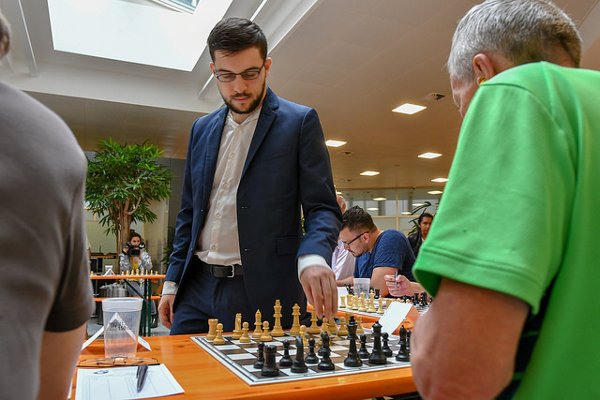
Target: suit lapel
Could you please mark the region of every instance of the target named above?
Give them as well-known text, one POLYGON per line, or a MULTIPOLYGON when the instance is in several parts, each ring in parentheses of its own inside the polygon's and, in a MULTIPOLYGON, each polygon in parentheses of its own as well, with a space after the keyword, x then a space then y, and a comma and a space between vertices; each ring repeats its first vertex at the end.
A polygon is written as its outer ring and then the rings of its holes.
POLYGON ((276 111, 278 107, 278 100, 276 95, 268 88, 259 118, 250 146, 245 162, 241 177, 243 178, 252 160, 256 154, 277 115, 276 111))
POLYGON ((226 117, 228 112, 228 110, 225 106, 219 113, 209 131, 206 141, 206 146, 203 173, 203 186, 205 195, 202 204, 208 201, 208 197, 211 193, 220 145, 221 139, 226 117))

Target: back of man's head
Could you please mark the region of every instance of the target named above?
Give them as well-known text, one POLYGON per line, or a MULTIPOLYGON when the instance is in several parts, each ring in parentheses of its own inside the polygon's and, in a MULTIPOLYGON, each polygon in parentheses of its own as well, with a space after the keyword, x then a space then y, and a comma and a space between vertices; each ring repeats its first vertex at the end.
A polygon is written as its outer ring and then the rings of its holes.
POLYGON ((342 221, 342 229, 347 228, 352 231, 356 230, 367 231, 372 232, 376 227, 370 214, 358 206, 354 206, 343 214, 342 221))
POLYGON ((257 47, 264 61, 267 56, 267 41, 265 36, 260 27, 252 21, 244 18, 231 17, 222 20, 216 24, 210 33, 207 42, 212 61, 215 62, 215 51, 221 51, 227 54, 234 53, 253 47, 257 47))
POLYGON ((447 65, 451 77, 463 81, 472 80, 474 76, 472 61, 474 56, 479 53, 497 53, 516 65, 540 61, 560 63, 561 59, 567 57, 573 66, 579 67, 581 55, 581 38, 574 23, 560 8, 547 0, 488 0, 475 6, 461 19, 453 36, 452 46, 447 65))

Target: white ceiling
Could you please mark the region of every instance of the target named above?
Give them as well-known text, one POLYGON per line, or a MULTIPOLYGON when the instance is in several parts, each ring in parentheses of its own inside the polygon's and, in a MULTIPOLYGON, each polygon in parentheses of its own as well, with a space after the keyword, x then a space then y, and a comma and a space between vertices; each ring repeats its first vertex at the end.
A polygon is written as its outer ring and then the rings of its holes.
MULTIPOLYGON (((447 177, 461 121, 453 102, 444 65, 456 21, 477 1, 457 0, 270 0, 234 0, 227 15, 254 17, 268 36, 273 60, 269 83, 276 93, 291 100, 313 106, 319 113, 327 139, 340 139, 349 142, 345 146, 330 149, 336 186, 342 190, 355 189, 400 188, 406 191, 442 188, 444 184, 430 182, 434 177, 447 177), (393 113, 392 109, 408 100, 428 107, 425 111, 409 116, 393 113), (418 159, 417 155, 427 151, 442 153, 443 157, 433 160, 418 159), (367 169, 382 172, 377 177, 363 177, 358 174, 367 169), (442 100, 433 100, 432 92, 446 95, 442 100)), ((132 143, 147 140, 162 147, 167 157, 185 158, 190 125, 196 117, 213 110, 221 104, 214 83, 209 81, 208 56, 205 51, 191 73, 62 52, 53 50, 47 4, 38 0, 0 0, 0 6, 11 22, 15 38, 14 48, 9 59, 0 66, 1 79, 29 92, 60 115, 69 125, 85 150, 94 150, 98 139, 110 136, 120 141, 132 143)), ((583 67, 600 69, 600 0, 558 0, 559 4, 576 20, 583 34, 585 48, 583 67)))

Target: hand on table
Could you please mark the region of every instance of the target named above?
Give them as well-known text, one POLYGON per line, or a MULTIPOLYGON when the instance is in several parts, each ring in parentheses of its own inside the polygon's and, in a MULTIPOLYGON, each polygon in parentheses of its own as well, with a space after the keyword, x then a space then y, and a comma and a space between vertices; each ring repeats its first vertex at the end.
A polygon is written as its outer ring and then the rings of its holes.
POLYGON ((389 291, 393 296, 398 297, 405 295, 411 295, 415 292, 414 283, 404 276, 399 273, 396 277, 393 275, 385 275, 384 277, 386 285, 389 291))
POLYGON ((319 318, 325 317, 331 320, 336 314, 338 306, 338 296, 335 275, 331 269, 320 266, 312 266, 306 268, 301 274, 300 279, 303 289, 307 297, 309 303, 313 305, 315 312, 319 318))

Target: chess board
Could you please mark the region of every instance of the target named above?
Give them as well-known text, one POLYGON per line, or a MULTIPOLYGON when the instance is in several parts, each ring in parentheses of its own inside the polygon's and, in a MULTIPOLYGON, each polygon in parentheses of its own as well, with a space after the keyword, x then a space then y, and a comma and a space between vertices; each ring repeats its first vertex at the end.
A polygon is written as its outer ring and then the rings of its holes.
MULTIPOLYGON (((253 339, 252 343, 241 343, 230 336, 225 336, 225 345, 214 345, 203 336, 196 336, 191 339, 249 385, 257 385, 275 383, 305 379, 312 379, 342 375, 362 373, 397 368, 405 368, 410 366, 410 362, 399 362, 394 359, 399 350, 398 337, 394 336, 390 337, 389 346, 393 352, 393 356, 387 358, 388 363, 383 365, 369 365, 368 360, 363 359, 363 365, 359 367, 346 367, 343 363, 348 351, 349 340, 337 337, 333 338, 330 348, 331 352, 330 358, 335 365, 335 371, 322 371, 317 369, 317 364, 307 364, 308 372, 304 373, 292 373, 289 367, 279 368, 279 376, 273 377, 265 377, 261 375, 261 370, 252 367, 257 357, 257 342, 253 339)), ((290 355, 293 359, 296 353, 295 338, 286 334, 286 336, 274 338, 272 342, 265 342, 265 345, 276 345, 278 350, 276 359, 277 363, 283 354, 283 341, 289 340, 290 344, 290 355)), ((367 348, 371 353, 373 346, 372 334, 367 334, 367 348)), ((305 356, 308 352, 308 347, 304 346, 305 356)), ((360 348, 360 342, 358 341, 356 348, 360 348)))

